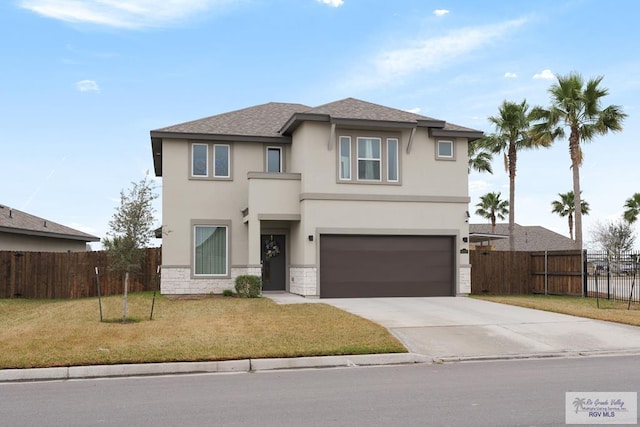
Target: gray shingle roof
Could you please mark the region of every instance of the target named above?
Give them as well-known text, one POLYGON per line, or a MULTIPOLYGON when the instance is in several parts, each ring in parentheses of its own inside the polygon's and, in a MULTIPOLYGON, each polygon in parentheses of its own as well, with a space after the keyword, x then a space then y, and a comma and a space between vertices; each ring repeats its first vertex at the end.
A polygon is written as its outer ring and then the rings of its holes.
POLYGON ((225 113, 158 129, 154 132, 210 134, 276 137, 280 136, 279 131, 283 124, 295 113, 308 110, 310 107, 300 104, 270 102, 265 104, 225 113))
MULTIPOLYGON (((569 238, 545 228, 541 226, 522 226, 516 223, 514 226, 514 232, 516 239, 515 251, 534 251, 571 250, 575 249, 575 242, 569 238)), ((492 229, 491 224, 469 224, 469 230, 470 234, 477 233, 488 234, 492 234, 492 229)), ((509 251, 509 239, 492 240, 491 242, 495 250, 504 251, 509 251)), ((508 235, 508 223, 497 223, 495 230, 495 234, 504 235, 508 235)))
POLYGON ((15 209, 0 205, 0 231, 4 232, 20 234, 45 236, 66 239, 86 241, 100 241, 98 237, 74 229, 15 209))
POLYGON ((338 119, 347 119, 398 122, 416 123, 421 121, 434 122, 441 122, 445 130, 480 132, 476 130, 448 123, 441 120, 352 98, 348 98, 315 107, 311 107, 299 104, 272 102, 166 127, 151 132, 156 133, 179 133, 276 137, 281 136, 280 130, 291 117, 296 114, 309 114, 324 115, 338 119))
POLYGON ((372 103, 352 98, 345 99, 329 103, 309 109, 306 113, 319 114, 326 114, 333 118, 384 121, 411 122, 416 122, 420 120, 437 120, 425 116, 372 103))

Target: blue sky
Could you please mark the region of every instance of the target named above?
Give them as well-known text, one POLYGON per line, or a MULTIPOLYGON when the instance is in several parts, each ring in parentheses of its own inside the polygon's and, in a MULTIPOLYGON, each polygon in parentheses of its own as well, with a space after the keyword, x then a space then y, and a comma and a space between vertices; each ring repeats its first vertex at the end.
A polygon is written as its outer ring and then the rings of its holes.
MULTIPOLYGON (((604 75, 603 85, 611 91, 604 104, 621 104, 628 116, 621 133, 600 137, 584 146, 584 164, 581 170, 583 197, 591 204, 591 214, 584 219, 585 240, 589 240, 594 223, 620 218, 625 200, 640 189, 638 176, 640 123, 640 59, 637 48, 640 33, 637 22, 640 3, 633 1, 604 2, 593 0, 516 2, 512 1, 334 0, 10 0, 0 3, 0 38, 2 45, 0 91, 0 126, 3 132, 0 154, 0 203, 103 237, 119 200, 119 192, 153 171, 149 130, 267 102, 296 102, 312 106, 350 97, 407 110, 487 132, 493 131, 486 117, 496 114, 501 101, 528 101, 530 105, 549 105, 548 89, 556 75, 578 70, 585 78, 604 75)), ((567 141, 559 141, 550 149, 520 152, 516 182, 516 222, 525 225, 541 225, 568 236, 567 220, 551 213, 551 201, 572 188, 567 141)), ((470 213, 485 192, 500 191, 508 199, 508 179, 499 156, 494 162, 494 174, 470 174, 470 213)), ((472 214, 471 222, 486 221, 472 214)), ((157 202, 158 225, 162 216, 157 202)))

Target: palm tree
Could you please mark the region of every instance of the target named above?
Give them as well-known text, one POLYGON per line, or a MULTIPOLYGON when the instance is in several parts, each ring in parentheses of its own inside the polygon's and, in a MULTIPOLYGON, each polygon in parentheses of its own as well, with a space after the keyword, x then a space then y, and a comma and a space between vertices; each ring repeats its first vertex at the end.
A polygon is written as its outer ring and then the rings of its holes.
POLYGON ((487 149, 480 144, 480 140, 474 140, 468 144, 468 174, 473 170, 480 172, 486 172, 493 174, 491 162, 492 160, 492 154, 486 150, 487 149))
MULTIPOLYGON (((574 196, 573 191, 570 191, 566 193, 559 193, 560 199, 552 202, 552 213, 556 213, 563 217, 568 217, 568 222, 570 237, 573 241, 573 226, 574 224, 573 217, 575 209, 574 200, 574 196)), ((589 206, 588 202, 581 200, 581 211, 585 215, 589 213, 589 206)))
POLYGON ((606 134, 610 131, 616 132, 622 130, 622 123, 627 116, 619 105, 611 105, 603 109, 601 105, 602 98, 608 94, 608 89, 599 86, 603 78, 602 76, 590 79, 585 83, 581 75, 577 73, 571 73, 565 76, 557 76, 557 83, 550 86, 551 106, 547 109, 537 108, 532 111, 533 118, 540 121, 534 127, 534 138, 545 143, 551 143, 557 138, 565 137, 565 128, 569 129, 569 147, 573 180, 575 227, 575 240, 577 248, 582 249, 582 207, 579 169, 583 159, 580 141, 591 141, 595 136, 606 134))
POLYGON ((492 233, 495 234, 496 218, 503 220, 509 212, 509 202, 505 200, 500 200, 501 193, 490 192, 480 198, 481 201, 476 205, 477 209, 475 213, 478 215, 488 219, 491 223, 492 227, 492 233))
POLYGON ((484 136, 480 141, 481 145, 493 153, 503 153, 505 168, 509 175, 509 227, 508 225, 510 250, 514 252, 516 241, 514 232, 515 220, 515 184, 517 157, 517 152, 522 149, 551 145, 543 141, 534 143, 530 136, 531 116, 528 103, 524 100, 519 103, 504 101, 499 108, 499 114, 488 118, 495 128, 497 133, 484 136))
POLYGON ((640 213, 640 193, 635 193, 631 198, 627 199, 624 206, 627 208, 624 212, 623 216, 626 221, 631 224, 635 222, 637 218, 640 213))

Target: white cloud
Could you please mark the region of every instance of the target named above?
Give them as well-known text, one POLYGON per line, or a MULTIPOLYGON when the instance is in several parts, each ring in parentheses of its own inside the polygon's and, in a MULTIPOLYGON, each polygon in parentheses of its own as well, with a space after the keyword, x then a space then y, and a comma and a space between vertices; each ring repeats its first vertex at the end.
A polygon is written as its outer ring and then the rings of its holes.
POLYGON ((534 74, 533 79, 555 79, 555 75, 549 69, 545 69, 540 73, 534 74))
POLYGON ((434 15, 439 17, 447 15, 451 11, 444 9, 437 9, 433 11, 433 13, 434 15))
POLYGON ((133 29, 170 25, 224 3, 228 3, 232 0, 165 0, 161 1, 153 0, 19 0, 20 7, 46 17, 73 23, 83 23, 133 29))
POLYGON ((415 108, 411 109, 405 111, 416 114, 420 114, 421 110, 420 106, 415 108))
POLYGON ((96 81, 90 80, 82 80, 75 83, 76 89, 81 92, 100 92, 100 89, 96 81))
POLYGON ((317 2, 334 7, 336 7, 336 8, 341 6, 344 4, 344 0, 316 0, 317 2))
POLYGON ((517 78, 517 74, 515 73, 510 72, 506 72, 504 75, 505 78, 517 78))
POLYGON ((490 183, 485 180, 470 180, 469 183, 469 191, 472 193, 478 193, 483 192, 489 189, 490 187, 490 183))
POLYGON ((442 36, 409 42, 407 47, 383 52, 377 55, 373 60, 372 74, 367 76, 364 72, 359 72, 358 78, 352 84, 362 86, 373 86, 390 83, 413 73, 434 70, 484 47, 506 36, 526 23, 526 19, 518 19, 497 24, 475 27, 461 28, 442 36))

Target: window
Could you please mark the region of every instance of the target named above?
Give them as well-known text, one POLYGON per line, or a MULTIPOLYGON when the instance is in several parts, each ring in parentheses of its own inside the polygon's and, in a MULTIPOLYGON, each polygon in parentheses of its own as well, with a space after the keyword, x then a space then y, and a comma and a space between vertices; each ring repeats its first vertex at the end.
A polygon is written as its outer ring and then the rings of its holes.
POLYGON ((228 254, 228 226, 195 225, 194 228, 194 275, 199 276, 227 276, 228 254))
POLYGON ((351 180, 351 137, 340 137, 340 145, 339 180, 351 180))
POLYGON ((208 177, 208 145, 204 144, 192 144, 192 176, 203 177, 208 177))
POLYGON ((453 145, 453 141, 437 141, 437 153, 436 157, 442 159, 454 159, 453 145))
POLYGON ((278 173, 282 172, 282 151, 280 147, 267 147, 266 164, 266 172, 274 172, 278 173))
POLYGON ((393 184, 400 184, 401 148, 399 134, 395 132, 381 132, 376 136, 362 136, 360 132, 352 130, 343 130, 342 134, 337 137, 336 156, 337 165, 336 178, 339 183, 393 184), (355 140, 355 144, 351 143, 355 140))
POLYGON ((387 180, 393 182, 398 182, 398 139, 387 139, 387 180))
POLYGON ((229 145, 214 145, 214 177, 229 178, 230 176, 229 170, 230 158, 230 149, 229 145))
POLYGON ((357 138, 358 152, 358 180, 368 180, 381 181, 381 138, 357 138))

